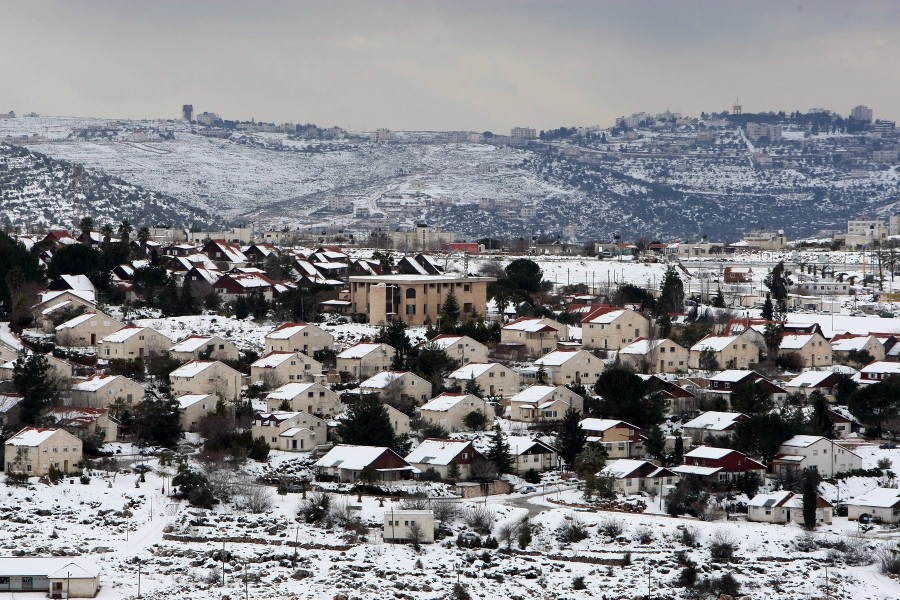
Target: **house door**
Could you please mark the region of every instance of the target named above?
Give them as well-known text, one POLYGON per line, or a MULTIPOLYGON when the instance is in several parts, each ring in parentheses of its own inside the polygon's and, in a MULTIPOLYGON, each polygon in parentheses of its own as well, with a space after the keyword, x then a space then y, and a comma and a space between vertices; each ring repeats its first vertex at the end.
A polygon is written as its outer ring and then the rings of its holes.
POLYGON ((664 360, 660 360, 659 363, 659 370, 660 372, 664 372, 665 370, 665 362, 664 360))
POLYGON ((68 473, 69 469, 68 468, 69 461, 68 460, 64 460, 63 465, 63 473, 68 473))
POLYGON ((62 582, 53 582, 51 592, 51 598, 63 598, 62 582))
POLYGON ((786 520, 789 524, 791 521, 791 511, 790 509, 786 509, 786 520))
POLYGON ((96 335, 95 333, 91 333, 90 336, 90 344, 91 346, 96 345, 96 335))
POLYGON ((292 449, 296 450, 297 448, 297 440, 292 440, 292 449))
POLYGON ((22 580, 22 590, 32 590, 33 588, 33 577, 23 577, 22 580))
POLYGON ((144 349, 143 348, 139 348, 139 356, 142 357, 143 357, 144 353, 144 349))

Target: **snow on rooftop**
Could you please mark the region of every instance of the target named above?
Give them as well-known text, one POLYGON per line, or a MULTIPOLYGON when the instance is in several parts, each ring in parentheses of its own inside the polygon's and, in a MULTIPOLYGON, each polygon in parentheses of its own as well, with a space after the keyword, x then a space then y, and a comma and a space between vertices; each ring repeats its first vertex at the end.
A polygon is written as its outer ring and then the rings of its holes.
POLYGON ((73 391, 93 392, 116 380, 117 376, 113 375, 100 375, 91 377, 72 386, 73 391))
POLYGON ((876 361, 861 369, 860 373, 877 373, 897 375, 900 374, 900 362, 876 361))
POLYGON ((522 318, 507 324, 502 328, 506 330, 521 331, 533 333, 547 330, 556 331, 556 328, 544 322, 544 319, 538 318, 522 318))
POLYGON ((766 494, 758 494, 751 499, 748 503, 748 506, 761 507, 766 507, 779 506, 784 502, 788 500, 793 496, 793 492, 786 490, 782 490, 780 491, 773 492, 766 494))
POLYGON ((179 404, 180 409, 183 410, 200 402, 205 399, 210 398, 216 399, 215 397, 207 394, 186 394, 176 398, 176 400, 179 404))
POLYGON ((86 312, 67 321, 55 327, 55 331, 59 331, 70 328, 73 328, 89 320, 99 313, 93 312, 86 312))
POLYGON ((592 324, 607 324, 611 323, 627 312, 625 309, 613 309, 592 317, 588 316, 588 320, 584 322, 592 324))
POLYGON ((619 459, 609 463, 601 470, 600 474, 619 478, 627 476, 643 466, 648 461, 629 459, 619 459))
POLYGON ((295 352, 279 351, 273 351, 257 360, 251 364, 252 367, 261 368, 274 368, 293 358, 298 358, 299 353, 295 352))
POLYGON ((742 370, 730 369, 717 374, 709 378, 710 381, 727 382, 738 382, 750 375, 756 374, 755 372, 750 370, 742 370))
POLYGON ((448 377, 451 379, 463 380, 468 380, 474 378, 478 378, 499 363, 470 363, 452 372, 448 377))
POLYGON ((535 365, 554 366, 560 366, 579 355, 583 350, 555 350, 538 359, 534 363, 535 365))
POLYGON ((213 342, 214 337, 208 336, 190 335, 173 346, 168 350, 171 352, 178 352, 191 353, 213 342))
POLYGON ((837 352, 850 352, 854 350, 858 352, 864 350, 869 340, 869 336, 857 336, 853 337, 836 340, 831 342, 832 351, 837 352))
POLYGON ((632 427, 623 421, 614 419, 609 419, 587 418, 579 422, 581 429, 588 431, 599 431, 603 432, 616 426, 622 424, 632 427))
POLYGON ((892 488, 883 488, 879 487, 870 490, 859 496, 847 501, 848 505, 878 508, 890 508, 900 505, 900 489, 892 488))
POLYGON ((171 372, 169 377, 191 378, 199 374, 218 361, 194 361, 191 361, 171 372))
POLYGON ((266 335, 267 338, 272 339, 288 339, 294 335, 301 332, 310 325, 306 323, 285 323, 266 335))
POLYGON ((389 449, 384 447, 349 445, 336 445, 317 461, 314 465, 315 467, 330 468, 337 468, 357 471, 363 469, 389 449))
POLYGON ((17 433, 6 441, 6 445, 29 447, 36 447, 48 439, 60 429, 50 428, 41 428, 27 427, 17 433))
POLYGON ((707 476, 712 475, 722 470, 721 467, 706 467, 694 465, 681 465, 670 468, 673 473, 689 475, 696 475, 704 477, 707 476))
POLYGON ((45 577, 55 579, 92 579, 98 577, 102 569, 93 562, 81 558, 73 559, 73 557, 24 557, 6 557, 0 558, 0 576, 8 577, 25 576, 45 577))
POLYGON ((466 440, 426 439, 409 454, 404 458, 408 463, 431 464, 445 466, 455 459, 471 442, 466 440))
POLYGON ((310 388, 317 384, 311 383, 305 383, 293 382, 281 386, 267 394, 266 398, 273 400, 291 400, 300 394, 305 392, 310 388))
POLYGON ((519 455, 527 451, 536 444, 543 444, 540 441, 528 436, 507 436, 507 441, 509 444, 512 455, 519 455))
POLYGON ((516 394, 510 398, 509 402, 532 404, 543 400, 554 393, 557 389, 557 386, 543 385, 532 385, 516 394))
POLYGON ((337 358, 348 359, 357 359, 365 357, 370 353, 384 347, 386 353, 390 347, 385 344, 375 343, 360 343, 344 350, 337 355, 337 358))
POLYGON ((800 388, 805 387, 814 387, 820 385, 823 381, 835 374, 831 371, 824 371, 813 370, 803 372, 798 375, 784 384, 787 387, 796 387, 800 388))
POLYGON ((785 334, 783 337, 779 347, 785 350, 799 350, 806 346, 814 337, 812 334, 785 334))
POLYGON ((739 336, 708 336, 695 344, 689 349, 692 351, 708 351, 719 352, 736 342, 739 336))
POLYGON ((737 424, 740 418, 744 416, 742 413, 726 412, 708 411, 683 424, 683 428, 702 429, 708 429, 714 431, 722 431, 733 425, 737 424))
POLYGON ((441 412, 449 410, 461 402, 465 401, 468 398, 476 398, 470 394, 461 394, 443 393, 420 407, 420 410, 436 411, 441 412))
POLYGON ((382 371, 365 380, 360 384, 360 388, 384 389, 391 384, 409 373, 404 371, 382 371))
POLYGON ((683 455, 686 457, 705 459, 721 459, 734 451, 726 448, 718 448, 707 446, 700 446, 683 455))

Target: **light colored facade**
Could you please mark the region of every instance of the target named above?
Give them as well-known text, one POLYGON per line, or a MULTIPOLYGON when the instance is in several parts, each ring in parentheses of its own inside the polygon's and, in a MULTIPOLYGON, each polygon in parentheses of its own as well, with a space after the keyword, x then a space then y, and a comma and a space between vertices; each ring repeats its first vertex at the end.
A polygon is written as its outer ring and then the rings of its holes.
POLYGON ((147 327, 126 326, 113 333, 102 338, 98 345, 98 358, 105 360, 131 360, 165 352, 171 347, 172 343, 171 339, 159 332, 147 327))
POLYGON ((316 416, 335 418, 342 410, 341 400, 337 393, 318 383, 299 383, 295 382, 283 385, 269 393, 266 397, 266 405, 269 412, 284 410, 282 406, 286 403, 289 411, 304 411, 316 416))
POLYGON ((170 379, 174 395, 197 394, 213 394, 227 401, 239 401, 242 382, 242 373, 218 361, 191 361, 170 373, 170 379))
POLYGON ((831 344, 818 332, 810 334, 787 334, 783 336, 778 352, 779 356, 794 353, 798 354, 803 360, 803 365, 810 368, 829 366, 833 365, 831 344))
POLYGON ((99 593, 101 568, 94 563, 81 558, 65 557, 44 557, 24 556, 0 558, 0 575, 3 579, 3 590, 13 596, 23 592, 32 597, 65 598, 93 598, 99 593))
POLYGON ((262 437, 271 448, 286 451, 312 451, 317 445, 325 442, 327 429, 325 421, 305 412, 286 412, 277 411, 257 414, 254 418, 251 431, 254 439, 262 437))
POLYGON ((495 411, 489 403, 471 394, 465 394, 444 393, 429 401, 419 409, 419 415, 421 419, 438 425, 450 432, 465 431, 469 430, 464 423, 465 416, 473 412, 479 412, 485 415, 488 428, 492 426, 495 416, 495 411))
POLYGON ((101 339, 123 328, 125 324, 101 312, 87 312, 55 327, 55 331, 57 344, 62 346, 81 347, 96 346, 101 339))
POLYGON ((385 407, 387 411, 390 422, 396 436, 405 436, 410 433, 411 429, 410 424, 411 418, 401 411, 391 406, 386 404, 385 407))
POLYGON ((252 382, 262 381, 270 390, 287 383, 294 382, 315 382, 324 380, 322 364, 301 352, 282 352, 276 351, 270 353, 251 364, 250 378, 252 382))
POLYGON ((443 350, 452 359, 456 361, 461 366, 465 365, 471 362, 480 362, 484 363, 488 362, 489 350, 487 346, 467 336, 445 335, 440 335, 427 342, 443 350))
POLYGON ((556 349, 559 342, 569 340, 569 327, 549 318, 532 318, 524 317, 506 324, 501 330, 501 344, 510 345, 520 345, 524 347, 525 352, 528 356, 537 357, 544 355, 556 349))
POLYGON ((384 523, 383 538, 385 542, 398 543, 433 543, 435 540, 434 536, 435 520, 433 511, 429 510, 393 510, 384 513, 384 523))
POLYGON ((719 437, 732 437, 740 423, 747 421, 748 417, 742 413, 730 412, 708 411, 683 424, 682 433, 688 446, 690 445, 690 440, 697 444, 703 444, 710 436, 719 437))
POLYGON ((76 471, 82 459, 82 440, 62 429, 26 427, 8 439, 5 444, 6 473, 14 472, 25 473, 31 476, 39 476, 46 475, 52 466, 66 474, 76 471))
POLYGON ((405 371, 385 371, 372 376, 361 383, 359 389, 361 394, 379 394, 383 402, 391 398, 408 398, 413 400, 417 403, 426 401, 432 397, 432 384, 414 373, 405 371))
POLYGON ((107 408, 118 400, 122 400, 128 405, 136 404, 143 400, 145 393, 145 388, 139 383, 120 375, 99 375, 73 384, 71 391, 72 405, 96 408, 107 408))
POLYGON ((807 468, 815 469, 824 478, 832 478, 835 474, 862 468, 862 457, 844 446, 824 437, 819 436, 797 435, 783 443, 779 449, 779 453, 773 462, 773 469, 776 474, 782 475, 791 470, 801 470, 807 468))
POLYGON ((640 437, 641 429, 621 420, 609 419, 587 418, 580 421, 580 426, 587 436, 588 442, 602 444, 607 451, 609 458, 641 458, 646 454, 640 437))
POLYGON ((587 349, 618 350, 631 344, 635 339, 648 337, 650 325, 649 319, 637 311, 605 307, 601 307, 587 314, 582 320, 582 344, 587 349))
POLYGON ((855 352, 858 356, 861 352, 866 352, 871 356, 874 361, 884 360, 886 355, 885 347, 876 336, 864 336, 840 337, 836 336, 830 341, 833 361, 843 364, 849 364, 851 352, 855 352))
POLYGON ((334 479, 339 482, 352 482, 357 480, 362 471, 368 467, 380 481, 397 481, 410 478, 419 472, 417 468, 413 467, 391 449, 384 447, 363 446, 339 444, 335 446, 317 461, 314 465, 319 475, 334 479))
POLYGON ((469 277, 451 274, 439 275, 397 275, 353 276, 349 277, 351 309, 354 313, 366 314, 370 324, 381 324, 400 319, 409 325, 420 326, 428 320, 434 323, 438 322, 442 305, 451 292, 455 295, 462 315, 468 315, 474 311, 482 315, 486 314, 487 285, 496 279, 487 277, 469 277))
POLYGON ((874 518, 880 518, 882 522, 891 524, 900 523, 900 491, 896 488, 873 488, 861 495, 847 501, 849 520, 858 520, 862 514, 867 514, 874 518))
POLYGON ((471 464, 478 454, 469 440, 455 440, 430 438, 425 440, 404 458, 409 464, 417 468, 423 473, 429 469, 433 469, 444 479, 449 478, 450 465, 455 463, 459 468, 459 479, 463 480, 468 479, 471 473, 471 464))
POLYGON ((534 365, 539 368, 543 367, 550 383, 558 386, 570 384, 592 386, 598 379, 605 367, 601 360, 586 350, 556 350, 535 361, 534 365))
POLYGON ((219 400, 219 397, 209 394, 187 394, 176 397, 176 400, 179 404, 179 421, 182 432, 196 432, 201 419, 215 410, 219 400))
POLYGON ((775 251, 784 249, 788 243, 783 230, 774 231, 764 230, 756 230, 745 234, 740 245, 749 250, 775 251))
POLYGON ((338 373, 348 372, 354 380, 365 379, 377 373, 389 370, 396 354, 395 349, 388 344, 380 343, 359 343, 337 354, 336 361, 336 369, 338 373))
POLYGON ((563 386, 541 385, 533 385, 526 388, 509 399, 509 418, 513 421, 530 423, 547 420, 561 420, 568 409, 574 409, 582 413, 584 400, 582 396, 563 386))
POLYGON ((541 472, 558 467, 558 455, 556 449, 538 440, 524 436, 507 436, 507 441, 510 446, 510 450, 514 460, 513 469, 515 473, 521 475, 532 469, 541 472))
POLYGON ((623 365, 637 372, 650 374, 657 373, 683 373, 688 370, 689 356, 689 351, 683 347, 669 339, 654 339, 638 338, 620 350, 617 355, 623 365))
MULTIPOLYGON (((804 524, 803 507, 803 496, 790 491, 783 490, 765 494, 759 494, 748 502, 748 521, 775 523, 794 523, 800 525, 804 524)), ((817 495, 816 518, 817 523, 831 524, 833 513, 833 505, 817 495)))
POLYGON ((671 471, 644 460, 624 459, 619 459, 609 463, 596 475, 600 477, 612 477, 615 490, 624 495, 632 495, 646 492, 657 495, 665 492, 665 488, 676 484, 680 477, 671 471))
POLYGON ((172 358, 185 362, 192 360, 226 360, 235 361, 239 359, 239 351, 233 343, 219 336, 205 336, 191 335, 177 343, 169 349, 169 353, 172 358))
POLYGON ((60 406, 49 410, 46 417, 52 421, 54 427, 63 429, 82 439, 90 437, 106 442, 115 442, 118 438, 118 430, 119 422, 110 416, 108 409, 86 407, 60 406))
POLYGON ((690 348, 689 357, 690 367, 694 369, 700 369, 700 359, 706 351, 712 352, 720 368, 746 369, 759 361, 761 351, 766 347, 762 335, 752 329, 748 329, 738 335, 730 336, 708 336, 700 341, 690 348))
POLYGON ((333 348, 334 338, 331 334, 315 325, 308 323, 284 323, 265 336, 265 352, 281 351, 286 352, 301 352, 312 357, 317 352, 333 348))
POLYGON ((481 389, 484 395, 490 397, 510 397, 518 392, 521 386, 518 374, 502 364, 496 363, 470 363, 455 370, 447 377, 451 386, 458 385, 463 391, 472 379, 481 389))
POLYGON ((417 225, 412 231, 404 231, 390 232, 387 234, 393 248, 405 251, 421 251, 442 250, 449 244, 454 242, 454 234, 451 232, 443 231, 438 228, 432 227, 425 225, 417 225))

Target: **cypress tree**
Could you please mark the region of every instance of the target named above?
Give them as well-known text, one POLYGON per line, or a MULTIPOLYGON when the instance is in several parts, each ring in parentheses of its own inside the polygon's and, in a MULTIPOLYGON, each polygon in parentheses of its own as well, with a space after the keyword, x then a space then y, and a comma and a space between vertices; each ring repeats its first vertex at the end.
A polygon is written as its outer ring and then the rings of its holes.
POLYGON ((505 435, 501 430, 499 425, 494 425, 494 433, 491 439, 491 443, 486 455, 486 458, 493 463, 499 474, 511 473, 513 469, 513 458, 510 451, 510 447, 505 435))
POLYGON ((575 460, 577 456, 584 448, 587 442, 587 437, 584 431, 580 426, 580 420, 581 416, 580 412, 571 407, 564 415, 560 431, 557 437, 557 446, 559 455, 565 464, 570 466, 574 465, 575 460))
POLYGON ((23 353, 15 361, 13 371, 13 383, 17 392, 23 396, 19 404, 19 419, 22 424, 30 426, 38 423, 41 413, 52 405, 58 396, 58 388, 51 375, 49 362, 45 356, 37 353, 28 355, 23 353))

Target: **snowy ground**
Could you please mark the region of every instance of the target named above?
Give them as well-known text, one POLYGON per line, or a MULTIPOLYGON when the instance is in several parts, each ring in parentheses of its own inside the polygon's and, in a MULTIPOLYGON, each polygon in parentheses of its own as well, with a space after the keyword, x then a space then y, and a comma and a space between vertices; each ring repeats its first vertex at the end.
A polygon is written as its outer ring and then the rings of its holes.
MULTIPOLYGON (((830 591, 839 599, 880 600, 900 597, 900 584, 879 574, 874 566, 848 567, 827 561, 828 549, 798 550, 795 542, 804 536, 798 527, 735 522, 702 522, 656 515, 590 511, 558 504, 580 504, 582 495, 576 489, 533 496, 527 503, 519 497, 492 497, 486 507, 495 514, 494 532, 532 512, 536 529, 527 553, 457 549, 452 536, 417 553, 411 546, 384 545, 379 534, 384 513, 400 503, 353 495, 336 497, 335 504, 347 504, 370 528, 361 542, 348 546, 339 527, 329 530, 295 521, 300 494, 272 495, 271 510, 258 516, 225 504, 210 512, 194 509, 163 494, 169 482, 154 471, 136 488, 137 474, 119 472, 115 477, 95 475, 88 485, 65 482, 53 488, 34 483, 28 488, 8 488, 0 497, 0 551, 10 554, 66 554, 88 557, 103 567, 101 599, 135 599, 140 569, 141 596, 148 599, 243 597, 245 582, 251 598, 330 598, 338 594, 361 598, 445 598, 458 578, 475 598, 628 598, 647 592, 677 598, 673 582, 680 570, 676 554, 680 551, 699 565, 701 578, 731 572, 752 598, 802 598, 824 594, 826 564, 830 591), (725 530, 736 543, 736 561, 727 565, 709 561, 708 540, 725 530), (588 529, 588 538, 575 543, 560 543, 555 532, 561 524, 575 519, 588 529), (696 528, 699 546, 687 547, 680 540, 680 526, 696 528), (610 520, 620 521, 624 531, 613 540, 599 530, 610 520), (571 589, 575 576, 584 576, 589 589, 583 592, 571 589), (653 542, 641 544, 636 535, 649 530, 653 542), (222 585, 221 553, 225 549, 225 581, 222 585), (294 563, 294 539, 301 544, 294 563), (630 553, 630 565, 619 564, 630 553)), ((831 545, 855 533, 856 525, 838 517, 833 525, 819 529, 814 538, 831 545)), ((864 541, 872 552, 883 540, 898 538, 873 532, 864 541)), ((467 528, 460 520, 450 525, 455 533, 467 528)))

